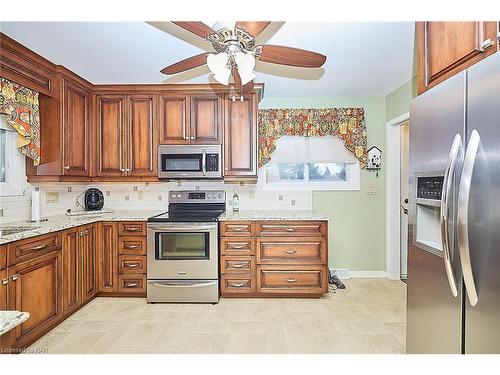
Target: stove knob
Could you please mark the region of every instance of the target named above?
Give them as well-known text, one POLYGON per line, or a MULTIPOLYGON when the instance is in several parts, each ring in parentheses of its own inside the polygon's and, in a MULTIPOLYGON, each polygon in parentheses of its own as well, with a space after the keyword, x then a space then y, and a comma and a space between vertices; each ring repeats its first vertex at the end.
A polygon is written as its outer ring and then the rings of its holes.
POLYGON ((174 194, 173 192, 171 195, 171 198, 175 198, 176 196, 175 192, 174 194))
POLYGON ((181 194, 177 194, 176 197, 177 199, 181 199, 182 195, 181 194))

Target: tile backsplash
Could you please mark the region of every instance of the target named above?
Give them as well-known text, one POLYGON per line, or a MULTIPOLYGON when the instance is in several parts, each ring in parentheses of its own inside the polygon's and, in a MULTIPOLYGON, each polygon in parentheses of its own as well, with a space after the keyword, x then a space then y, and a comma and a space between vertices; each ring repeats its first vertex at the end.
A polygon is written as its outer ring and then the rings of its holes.
POLYGON ((17 196, 0 197, 0 208, 3 212, 3 216, 0 216, 0 223, 7 223, 22 220, 29 220, 31 211, 31 194, 35 186, 40 188, 42 197, 41 210, 42 216, 49 216, 63 213, 68 209, 80 209, 76 202, 76 198, 81 194, 79 201, 83 204, 83 192, 90 187, 96 187, 103 192, 105 200, 105 208, 120 210, 166 210, 168 203, 167 197, 170 190, 193 190, 197 189, 216 190, 225 190, 228 211, 232 206, 232 196, 236 190, 240 199, 240 210, 312 210, 312 191, 275 192, 259 190, 257 185, 251 184, 226 184, 222 182, 186 181, 179 182, 150 183, 146 182, 89 184, 53 183, 27 184, 25 195, 17 196))

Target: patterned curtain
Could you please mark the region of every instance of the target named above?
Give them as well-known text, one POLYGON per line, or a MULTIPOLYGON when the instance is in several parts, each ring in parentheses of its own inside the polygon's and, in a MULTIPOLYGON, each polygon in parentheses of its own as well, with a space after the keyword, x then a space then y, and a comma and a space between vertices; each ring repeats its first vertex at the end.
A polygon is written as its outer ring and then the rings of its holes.
POLYGON ((324 136, 329 135, 336 136, 343 140, 346 148, 359 160, 362 168, 366 168, 367 158, 367 138, 364 108, 322 108, 320 109, 267 109, 259 110, 258 119, 259 153, 258 158, 259 168, 271 160, 271 154, 276 148, 276 143, 279 138, 286 135, 297 136, 324 136))
POLYGON ((4 114, 8 115, 7 123, 17 131, 18 135, 18 143, 17 147, 20 152, 33 160, 35 166, 40 164, 40 131, 39 108, 39 93, 8 80, 0 77, 0 114, 4 114))

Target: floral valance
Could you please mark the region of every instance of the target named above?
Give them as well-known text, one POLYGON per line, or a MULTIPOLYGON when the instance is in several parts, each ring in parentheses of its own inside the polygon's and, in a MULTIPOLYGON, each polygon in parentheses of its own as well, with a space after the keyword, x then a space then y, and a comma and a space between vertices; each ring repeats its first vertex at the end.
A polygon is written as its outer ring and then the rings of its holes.
POLYGON ((39 93, 8 80, 0 77, 0 114, 8 114, 7 123, 18 132, 18 150, 23 154, 34 160, 34 166, 40 164, 40 131, 39 108, 39 93))
POLYGON ((299 136, 324 136, 329 135, 336 136, 343 140, 346 148, 359 160, 362 168, 366 167, 367 159, 367 137, 364 108, 321 108, 319 109, 267 109, 259 110, 258 119, 259 153, 258 158, 259 168, 270 161, 272 152, 276 149, 276 143, 279 138, 286 135, 299 136))

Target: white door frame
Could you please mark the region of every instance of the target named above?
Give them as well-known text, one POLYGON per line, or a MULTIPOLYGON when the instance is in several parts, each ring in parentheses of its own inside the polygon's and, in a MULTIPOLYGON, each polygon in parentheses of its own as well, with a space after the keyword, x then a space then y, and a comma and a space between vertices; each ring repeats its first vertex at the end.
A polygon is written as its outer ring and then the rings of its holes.
POLYGON ((396 280, 400 279, 400 216, 400 173, 401 169, 400 158, 401 145, 400 134, 400 126, 409 120, 409 112, 402 115, 387 122, 387 129, 386 133, 387 137, 387 146, 386 201, 386 268, 387 278, 396 280))

